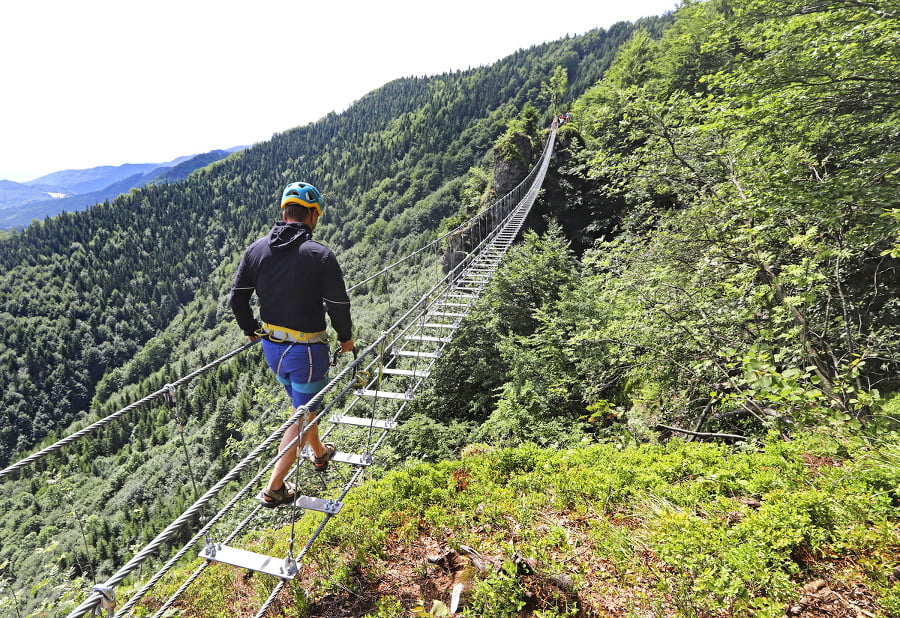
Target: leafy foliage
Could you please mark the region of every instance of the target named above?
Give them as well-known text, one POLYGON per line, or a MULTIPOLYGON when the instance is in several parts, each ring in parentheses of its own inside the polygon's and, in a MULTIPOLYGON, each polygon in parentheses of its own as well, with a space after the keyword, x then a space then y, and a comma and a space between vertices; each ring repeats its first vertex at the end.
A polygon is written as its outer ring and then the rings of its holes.
POLYGON ((600 398, 633 407, 649 397, 676 419, 695 416, 712 400, 719 414, 742 413, 760 428, 776 416, 814 425, 847 415, 867 423, 879 390, 896 390, 898 328, 897 263, 889 254, 897 223, 884 215, 896 207, 898 100, 896 69, 898 22, 882 4, 762 2, 736 3, 688 3, 659 40, 640 32, 625 46, 604 80, 575 104, 575 122, 587 145, 576 156, 588 163, 587 175, 609 180, 608 193, 623 197, 631 207, 616 239, 601 243, 585 257, 587 292, 572 304, 575 310, 592 295, 595 300, 579 337, 599 345, 589 356, 607 368, 596 382, 600 398))

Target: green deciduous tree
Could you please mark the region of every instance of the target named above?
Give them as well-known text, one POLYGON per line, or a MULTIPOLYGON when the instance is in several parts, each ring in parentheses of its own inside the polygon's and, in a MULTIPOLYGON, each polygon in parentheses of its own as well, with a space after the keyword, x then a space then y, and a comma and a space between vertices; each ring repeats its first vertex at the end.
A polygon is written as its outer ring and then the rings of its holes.
POLYGON ((815 408, 811 422, 823 422, 821 404, 845 412, 864 414, 872 387, 897 388, 891 376, 897 365, 897 264, 889 257, 897 221, 886 215, 897 205, 898 133, 897 65, 900 25, 883 3, 813 2, 711 3, 687 4, 658 43, 641 33, 625 48, 607 78, 582 100, 576 117, 593 153, 591 175, 611 179, 609 193, 624 196, 632 206, 623 236, 588 258, 600 307, 595 336, 620 362, 606 361, 622 395, 640 384, 644 392, 657 394, 660 387, 680 394, 669 406, 684 411, 716 399, 763 420, 772 406, 798 396, 788 408, 798 417, 815 408), (776 382, 782 385, 782 395, 759 387, 776 382), (712 396, 714 386, 730 393, 728 397, 712 396))

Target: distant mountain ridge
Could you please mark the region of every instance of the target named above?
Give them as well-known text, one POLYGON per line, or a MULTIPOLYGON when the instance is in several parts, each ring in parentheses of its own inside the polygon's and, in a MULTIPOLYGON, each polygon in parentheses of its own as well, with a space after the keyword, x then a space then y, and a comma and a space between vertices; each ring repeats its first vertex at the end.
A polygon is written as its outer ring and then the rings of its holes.
POLYGON ((26 226, 33 220, 55 215, 63 211, 76 212, 147 184, 158 182, 175 182, 185 179, 194 171, 224 158, 235 152, 242 150, 247 146, 240 146, 222 150, 214 150, 203 154, 183 156, 166 163, 125 164, 117 166, 100 166, 92 168, 57 171, 24 183, 0 179, 0 229, 26 226))
POLYGON ((82 194, 94 192, 133 176, 138 175, 145 175, 161 168, 168 168, 173 166, 176 162, 167 162, 165 163, 128 163, 117 166, 101 166, 84 169, 72 169, 54 172, 28 182, 21 183, 29 186, 44 185, 58 187, 64 187, 72 194, 82 194))

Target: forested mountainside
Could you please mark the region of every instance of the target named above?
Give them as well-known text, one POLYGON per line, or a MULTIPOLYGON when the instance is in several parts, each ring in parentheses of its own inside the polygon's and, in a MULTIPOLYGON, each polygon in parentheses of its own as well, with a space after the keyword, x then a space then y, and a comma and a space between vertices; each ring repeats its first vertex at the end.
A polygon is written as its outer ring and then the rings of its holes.
POLYGON ((529 436, 536 418, 549 441, 570 442, 574 426, 591 417, 585 431, 626 432, 645 437, 659 423, 689 430, 741 434, 842 422, 868 426, 889 421, 873 413, 879 398, 900 387, 900 284, 898 239, 900 151, 900 43, 898 19, 888 2, 852 7, 839 0, 759 2, 691 2, 661 39, 640 28, 622 49, 604 79, 573 103, 573 121, 560 129, 556 171, 549 189, 560 221, 594 211, 590 225, 616 230, 573 261, 559 232, 534 242, 535 251, 499 282, 501 292, 474 323, 445 379, 436 378, 434 400, 417 402, 429 418, 461 420, 449 452, 474 439, 514 444, 529 436), (470 402, 468 413, 456 419, 459 400, 470 402), (452 367, 478 367, 472 379, 452 367))
MULTIPOLYGON (((5 464, 41 441, 66 434, 75 420, 123 406, 244 342, 224 302, 242 249, 270 227, 277 215, 277 201, 286 182, 302 179, 318 186, 325 196, 325 213, 315 235, 337 252, 348 282, 358 281, 400 255, 436 237, 445 218, 457 220, 486 197, 495 141, 527 116, 531 127, 550 125, 547 90, 553 71, 567 70, 569 98, 594 85, 635 26, 624 24, 520 51, 494 65, 434 77, 398 79, 365 96, 343 112, 286 132, 193 174, 183 182, 147 186, 85 211, 52 218, 0 239, 0 315, 3 333, 0 343, 0 410, 0 464, 5 464)), ((174 455, 170 414, 164 407, 144 407, 66 452, 42 461, 31 470, 33 494, 50 491, 56 504, 29 501, 17 482, 3 485, 0 564, 7 562, 16 588, 30 585, 51 566, 56 570, 29 604, 60 596, 57 589, 75 574, 108 573, 128 556, 132 544, 153 537, 185 503, 187 486, 172 487, 174 455), (72 513, 91 514, 86 531, 90 545, 97 548, 96 563, 90 564, 70 523, 72 513), (34 550, 50 543, 56 548, 54 559, 34 550)), ((193 449, 202 454, 197 471, 204 483, 227 469, 236 454, 228 445, 240 436, 243 423, 279 408, 256 388, 273 389, 259 361, 248 355, 199 380, 180 405, 190 421, 186 430, 193 449)), ((366 295, 353 298, 358 340, 364 341, 398 306, 369 306, 366 295)), ((645 26, 659 32, 664 20, 649 19, 645 26)))
MULTIPOLYGON (((563 66, 572 121, 564 125, 536 219, 429 378, 430 385, 380 457, 373 484, 350 493, 344 510, 279 604, 284 615, 421 616, 459 580, 468 582, 463 615, 893 616, 900 613, 900 448, 898 377, 900 210, 897 182, 900 165, 900 25, 895 2, 828 0, 714 0, 686 3, 674 16, 524 50, 494 66, 441 77, 393 81, 340 114, 286 133, 174 185, 148 188, 87 213, 46 222, 4 242, 2 283, 28 311, 3 307, 5 334, 1 371, 15 383, 10 408, 47 426, 55 398, 67 403, 63 422, 76 417, 73 384, 98 412, 116 409, 225 351, 241 339, 223 302, 241 248, 267 228, 284 182, 304 177, 326 191, 326 214, 318 235, 338 251, 350 282, 430 239, 489 195, 490 151, 505 152, 514 133, 540 125, 563 66), (89 380, 46 378, 47 367, 65 366, 78 377, 100 368, 89 380), (493 566, 472 574, 476 555, 493 566)), ((148 540, 192 500, 171 410, 162 405, 138 411, 0 488, 0 607, 64 608, 129 554, 129 545, 148 540)), ((179 404, 199 483, 207 487, 277 419, 283 403, 258 359, 244 355, 197 381, 179 404)), ((256 611, 272 583, 219 565, 208 570, 180 604, 187 616, 256 611)), ((375 332, 392 309, 361 293, 358 329, 375 332)), ((290 532, 276 529, 249 534, 242 546, 276 555, 290 532)), ((33 433, 18 447, 16 429, 4 434, 7 456, 41 438, 33 433)), ((148 600, 149 612, 176 587, 175 579, 148 600)))

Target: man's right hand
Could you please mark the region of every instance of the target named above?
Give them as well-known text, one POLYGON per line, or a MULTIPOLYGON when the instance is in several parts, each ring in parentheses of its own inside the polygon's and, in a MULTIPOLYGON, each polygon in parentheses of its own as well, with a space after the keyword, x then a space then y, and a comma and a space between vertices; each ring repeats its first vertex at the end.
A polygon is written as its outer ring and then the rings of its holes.
POLYGON ((341 342, 340 345, 340 351, 342 354, 348 352, 352 352, 354 349, 354 342, 352 338, 347 341, 341 342))

